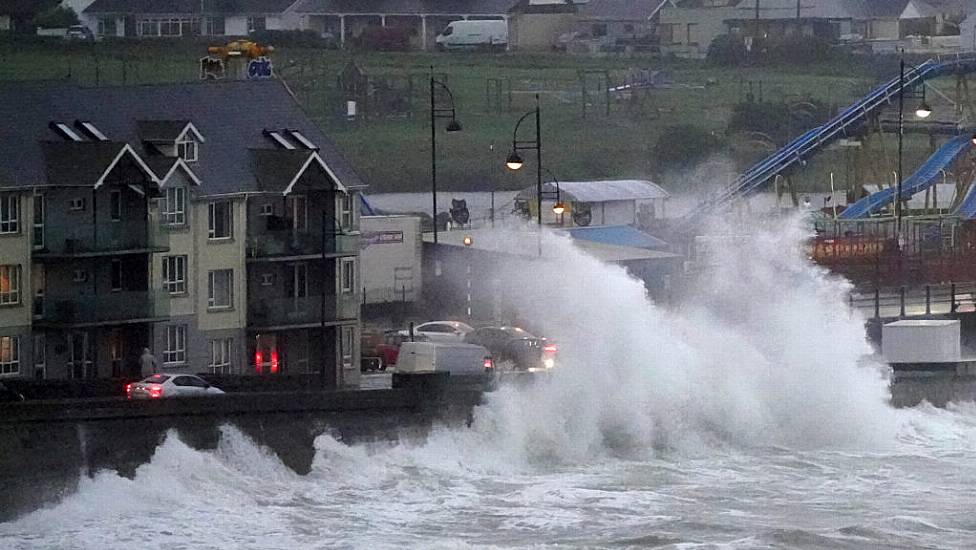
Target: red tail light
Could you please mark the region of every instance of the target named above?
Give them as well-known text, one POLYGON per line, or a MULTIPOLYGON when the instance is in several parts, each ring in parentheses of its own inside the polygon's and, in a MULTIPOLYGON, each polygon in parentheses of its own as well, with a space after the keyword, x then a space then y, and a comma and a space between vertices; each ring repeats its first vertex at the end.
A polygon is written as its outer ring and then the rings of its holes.
POLYGON ((150 398, 161 398, 163 394, 163 388, 160 386, 151 386, 149 389, 149 394, 150 398))
POLYGON ((493 361, 491 357, 485 357, 483 365, 484 365, 484 370, 489 371, 493 370, 494 364, 493 366, 493 361))
POLYGON ((255 364, 256 371, 259 375, 262 371, 262 367, 263 357, 261 351, 255 351, 255 364))
POLYGON ((279 364, 278 358, 278 354, 276 350, 272 350, 271 355, 271 373, 273 374, 278 372, 279 364))
POLYGON ((543 352, 552 354, 556 353, 558 349, 556 345, 552 344, 548 344, 550 345, 545 345, 543 348, 543 352))

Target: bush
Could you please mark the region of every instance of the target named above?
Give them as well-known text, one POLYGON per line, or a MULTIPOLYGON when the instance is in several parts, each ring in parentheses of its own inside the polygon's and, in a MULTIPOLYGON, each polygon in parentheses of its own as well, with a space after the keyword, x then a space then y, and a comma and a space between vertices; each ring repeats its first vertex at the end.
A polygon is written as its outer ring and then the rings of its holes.
POLYGON ((76 13, 70 8, 57 6, 39 13, 33 18, 32 23, 33 27, 50 28, 65 28, 80 24, 76 13))
POLYGON ((822 122, 829 117, 830 111, 828 106, 814 99, 808 98, 796 102, 791 106, 785 103, 757 102, 749 101, 740 103, 734 106, 729 122, 729 132, 751 131, 766 134, 777 143, 782 143, 802 131, 822 122))
POLYGON ((315 31, 311 30, 265 30, 251 33, 248 38, 263 45, 299 47, 302 48, 336 48, 337 44, 334 38, 324 37, 315 31))
POLYGON ((662 168, 690 168, 721 148, 724 142, 712 133, 696 126, 688 125, 668 126, 659 138, 652 150, 652 154, 662 168))
POLYGON ((410 31, 404 28, 390 27, 371 26, 363 29, 355 41, 357 46, 362 49, 381 51, 405 51, 410 49, 410 31))
POLYGON ((739 66, 745 64, 748 60, 748 54, 743 40, 741 36, 728 34, 723 34, 714 38, 707 51, 706 60, 712 64, 722 66, 739 66))

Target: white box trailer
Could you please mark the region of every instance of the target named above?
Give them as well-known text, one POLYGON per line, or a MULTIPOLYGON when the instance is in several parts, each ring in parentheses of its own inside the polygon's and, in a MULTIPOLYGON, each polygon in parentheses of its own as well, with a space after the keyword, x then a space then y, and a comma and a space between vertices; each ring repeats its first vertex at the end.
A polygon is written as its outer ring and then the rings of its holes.
POLYGON ((959 320, 924 319, 922 320, 902 320, 885 324, 882 328, 882 355, 888 364, 908 363, 952 363, 961 361, 961 326, 959 320))
POLYGON ((416 216, 404 215, 386 215, 382 216, 362 216, 360 225, 363 245, 361 256, 362 273, 366 304, 374 304, 398 302, 415 302, 420 299, 422 292, 421 262, 422 258, 422 240, 420 218, 416 216))

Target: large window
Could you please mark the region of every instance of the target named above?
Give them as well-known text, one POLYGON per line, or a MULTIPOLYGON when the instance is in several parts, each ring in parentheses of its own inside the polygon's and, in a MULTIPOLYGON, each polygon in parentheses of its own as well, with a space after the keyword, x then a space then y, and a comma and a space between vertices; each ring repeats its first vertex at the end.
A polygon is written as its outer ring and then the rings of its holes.
POLYGON ((97 34, 100 36, 110 36, 112 37, 117 36, 117 23, 115 17, 100 17, 97 21, 97 34))
POLYGON ((209 363, 210 372, 216 374, 227 374, 232 373, 231 362, 232 339, 219 339, 211 340, 210 345, 210 365, 209 363))
POLYGON ((33 202, 34 213, 33 226, 33 247, 36 249, 43 249, 45 244, 44 235, 45 205, 45 196, 41 194, 35 194, 33 202))
POLYGON ((0 196, 0 234, 7 234, 18 233, 20 228, 19 203, 19 194, 6 194, 0 196))
POLYGON ((19 337, 11 336, 0 336, 0 376, 7 375, 18 375, 20 371, 19 337))
POLYGON ((145 20, 140 20, 138 24, 138 34, 141 36, 160 36, 160 24, 159 20, 147 19, 145 20))
POLYGON ((308 268, 307 264, 301 263, 296 264, 291 264, 292 271, 285 281, 286 296, 293 298, 303 298, 308 296, 308 268))
POLYGON ((181 226, 185 224, 186 220, 186 189, 182 187, 173 187, 165 190, 165 195, 162 202, 162 213, 163 221, 166 225, 173 226, 181 226))
POLYGON ((343 368, 351 368, 353 364, 353 352, 355 328, 351 326, 343 326, 341 330, 341 340, 340 344, 341 350, 342 364, 343 368))
POLYGON ((303 196, 290 196, 286 199, 287 209, 287 214, 292 220, 291 224, 293 229, 298 232, 306 231, 308 227, 307 224, 307 198, 303 196))
POLYGON ((233 304, 233 271, 228 269, 226 270, 209 271, 208 292, 208 308, 230 308, 233 304))
POLYGON ((160 19, 143 19, 138 22, 138 34, 141 36, 162 36, 166 37, 187 36, 191 36, 200 34, 200 20, 197 18, 164 18, 160 19))
POLYGON ((121 221, 122 217, 122 192, 119 190, 112 190, 110 193, 110 217, 111 221, 121 221))
POLYGON ((258 32, 266 30, 266 17, 248 17, 247 20, 248 33, 258 32))
POLYGON ((21 269, 19 265, 0 265, 0 305, 20 304, 20 271, 21 269))
POLYGON ((349 194, 340 194, 339 199, 340 223, 342 230, 348 230, 352 229, 353 223, 353 205, 352 196, 349 194))
POLYGON ((171 365, 181 364, 186 362, 186 325, 172 325, 166 327, 166 345, 163 354, 163 358, 164 364, 171 365))
POLYGON ((341 259, 341 289, 343 293, 352 293, 355 288, 355 261, 352 259, 341 259))
POLYGON ((163 257, 162 273, 163 275, 163 287, 171 294, 182 294, 187 291, 186 280, 186 276, 187 256, 182 255, 176 256, 167 256, 163 257))
POLYGON ((221 36, 225 34, 225 17, 215 17, 211 16, 206 18, 206 34, 212 36, 221 36))
POLYGON ((228 200, 209 203, 208 221, 209 225, 208 232, 209 239, 228 239, 232 237, 232 203, 228 200))

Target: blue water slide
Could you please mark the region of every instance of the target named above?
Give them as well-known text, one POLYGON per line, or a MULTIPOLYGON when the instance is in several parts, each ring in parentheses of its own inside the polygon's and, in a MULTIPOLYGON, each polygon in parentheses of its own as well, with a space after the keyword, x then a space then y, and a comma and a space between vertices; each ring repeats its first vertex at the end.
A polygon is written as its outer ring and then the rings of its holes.
POLYGON ((969 186, 966 194, 955 210, 953 214, 967 220, 976 218, 976 179, 975 177, 969 186))
MULTIPOLYGON (((953 162, 962 154, 969 151, 972 147, 972 142, 969 136, 957 136, 944 144, 920 166, 918 170, 902 182, 902 200, 907 200, 917 193, 924 190, 939 179, 940 172, 953 162)), ((895 189, 888 188, 869 195, 849 205, 838 217, 842 219, 853 219, 868 216, 894 201, 895 189)))
POLYGON ((958 57, 927 61, 906 71, 904 80, 896 77, 884 83, 823 125, 807 131, 773 154, 753 166, 736 180, 732 185, 717 196, 688 213, 679 225, 679 229, 691 229, 701 217, 736 198, 753 192, 781 173, 804 160, 836 139, 859 127, 871 115, 897 98, 900 90, 912 88, 925 80, 953 73, 967 73, 976 71, 976 56, 958 57))

